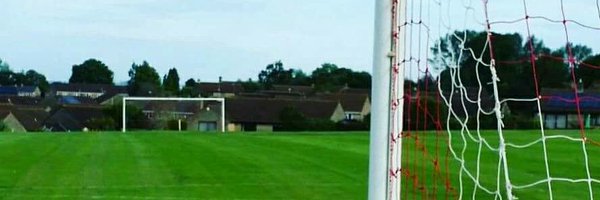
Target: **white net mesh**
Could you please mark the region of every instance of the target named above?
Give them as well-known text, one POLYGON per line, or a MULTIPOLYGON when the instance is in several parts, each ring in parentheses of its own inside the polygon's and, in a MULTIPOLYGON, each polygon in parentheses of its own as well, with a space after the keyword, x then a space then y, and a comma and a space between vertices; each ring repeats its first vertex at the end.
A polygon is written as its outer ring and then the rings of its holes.
POLYGON ((537 199, 600 199, 600 163, 592 158, 599 153, 596 136, 588 130, 592 112, 587 104, 598 104, 598 98, 582 91, 584 74, 578 72, 584 68, 598 70, 597 64, 587 63, 575 43, 595 45, 591 37, 600 30, 600 8, 598 1, 524 0, 490 1, 485 0, 413 1, 390 0, 393 6, 393 28, 390 102, 389 195, 389 199, 537 199), (552 73, 563 73, 568 84, 559 93, 551 91, 561 86, 552 86, 554 80, 545 77, 552 73), (563 115, 574 130, 546 130, 563 115), (530 109, 530 113, 518 116, 529 116, 527 126, 520 125, 515 113, 524 112, 530 109), (556 48, 562 47, 562 51, 551 51, 544 47, 541 39, 556 44, 556 48), (548 69, 550 65, 562 66, 558 70, 548 69), (514 39, 519 45, 506 45, 514 39))

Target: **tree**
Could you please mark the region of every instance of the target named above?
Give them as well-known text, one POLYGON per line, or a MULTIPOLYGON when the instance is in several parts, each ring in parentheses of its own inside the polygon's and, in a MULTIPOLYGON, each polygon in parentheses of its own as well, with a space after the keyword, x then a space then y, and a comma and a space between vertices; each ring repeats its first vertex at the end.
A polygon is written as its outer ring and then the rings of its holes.
POLYGON ((366 72, 356 72, 350 69, 344 68, 340 68, 335 64, 329 63, 325 63, 319 68, 315 69, 312 73, 311 77, 315 85, 315 90, 323 92, 335 92, 335 90, 346 86, 354 88, 363 88, 367 89, 371 87, 371 75, 366 72))
MULTIPOLYGON (((577 77, 581 78, 582 79, 584 88, 588 88, 592 86, 593 86, 594 82, 600 80, 600 70, 596 68, 589 66, 581 64, 577 69, 577 77)), ((583 61, 583 63, 595 66, 600 66, 600 54, 599 54, 592 56, 583 61)))
POLYGON ((181 91, 181 96, 184 97, 197 97, 201 94, 200 93, 198 86, 198 83, 193 79, 191 78, 186 81, 184 86, 181 91))
POLYGON ((290 84, 293 85, 301 85, 306 86, 311 85, 312 81, 310 76, 309 76, 303 71, 299 69, 292 69, 292 80, 290 84))
MULTIPOLYGON (((487 32, 463 31, 457 31, 440 39, 439 46, 432 49, 434 57, 432 61, 435 65, 440 66, 436 71, 441 71, 439 78, 444 89, 446 90, 454 84, 469 87, 482 87, 489 91, 493 91, 491 66, 487 66, 483 63, 491 63, 490 47, 487 32), (473 51, 476 56, 481 56, 481 60, 477 59, 472 56, 473 51)), ((531 70, 531 64, 522 62, 523 58, 529 58, 528 45, 523 46, 523 38, 518 33, 508 34, 491 33, 493 44, 492 49, 494 53, 495 67, 498 77, 502 78, 498 84, 498 89, 502 98, 509 97, 531 97, 535 96, 533 88, 534 82, 531 70)), ((544 43, 539 43, 536 45, 541 45, 544 43)))
POLYGON ((23 79, 21 83, 24 85, 37 86, 39 87, 41 92, 44 93, 48 91, 49 89, 49 84, 46 78, 43 74, 41 74, 34 70, 28 70, 28 71, 24 73, 23 79))
POLYGON ((160 88, 161 86, 160 77, 154 68, 149 65, 145 60, 141 65, 134 64, 133 62, 132 67, 129 71, 129 75, 130 79, 128 82, 129 91, 130 95, 135 96, 160 96, 161 93, 160 88))
POLYGON ((248 81, 243 82, 240 80, 237 82, 241 84, 241 85, 244 90, 244 92, 258 92, 256 91, 260 90, 260 84, 256 82, 255 82, 251 79, 246 80, 248 81))
POLYGON ((9 71, 10 71, 10 67, 8 63, 7 63, 1 59, 0 60, 0 72, 9 71))
POLYGON ((79 65, 73 65, 72 70, 72 74, 69 80, 69 83, 75 83, 98 84, 113 84, 113 72, 105 64, 98 60, 94 59, 88 59, 83 63, 79 65))
POLYGON ((166 91, 164 92, 170 93, 167 95, 178 95, 180 91, 179 83, 180 79, 176 68, 173 68, 168 71, 168 74, 163 77, 163 89, 166 91))
POLYGON ((41 92, 44 93, 49 90, 49 84, 45 76, 39 73, 34 70, 29 70, 25 72, 16 73, 9 70, 7 71, 0 71, 0 85, 6 85, 29 86, 35 86, 39 87, 41 92))
MULTIPOLYGON (((146 129, 150 126, 147 119, 142 110, 134 105, 128 105, 126 108, 126 121, 128 130, 135 129, 146 129)), ((99 121, 103 124, 101 127, 108 129, 110 129, 105 127, 111 125, 117 126, 113 130, 121 130, 122 126, 122 104, 116 104, 105 107, 102 112, 105 114, 106 118, 99 121), (109 118, 110 120, 105 119, 109 118)))
POLYGON ((281 122, 282 130, 287 131, 302 131, 306 130, 307 123, 307 119, 296 107, 288 106, 283 108, 279 114, 279 118, 281 122))
POLYGON ((288 70, 283 67, 283 63, 280 61, 275 62, 275 63, 267 65, 267 67, 259 73, 259 83, 266 89, 270 89, 275 84, 290 84, 293 78, 293 70, 290 69, 288 70))

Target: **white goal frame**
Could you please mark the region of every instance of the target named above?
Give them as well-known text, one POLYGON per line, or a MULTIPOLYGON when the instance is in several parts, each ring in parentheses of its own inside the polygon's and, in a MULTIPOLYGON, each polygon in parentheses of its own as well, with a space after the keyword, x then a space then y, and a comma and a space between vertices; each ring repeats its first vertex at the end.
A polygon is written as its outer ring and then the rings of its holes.
POLYGON ((223 98, 189 98, 167 97, 124 97, 122 101, 122 132, 125 133, 126 131, 126 111, 127 101, 211 101, 220 102, 221 104, 221 131, 222 133, 226 132, 225 119, 225 99, 223 98))

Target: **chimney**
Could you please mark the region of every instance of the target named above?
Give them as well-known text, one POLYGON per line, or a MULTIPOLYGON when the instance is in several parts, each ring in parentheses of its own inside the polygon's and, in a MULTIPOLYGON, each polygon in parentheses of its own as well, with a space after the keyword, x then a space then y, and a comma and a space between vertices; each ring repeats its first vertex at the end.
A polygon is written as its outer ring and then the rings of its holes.
POLYGON ((221 86, 222 80, 222 76, 219 76, 218 88, 218 92, 221 92, 221 86))

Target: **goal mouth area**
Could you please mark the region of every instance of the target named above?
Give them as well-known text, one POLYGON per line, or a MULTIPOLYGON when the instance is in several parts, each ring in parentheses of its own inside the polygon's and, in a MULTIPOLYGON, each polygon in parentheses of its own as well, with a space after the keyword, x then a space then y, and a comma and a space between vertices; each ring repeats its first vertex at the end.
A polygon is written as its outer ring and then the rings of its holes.
POLYGON ((226 132, 225 98, 183 98, 161 97, 124 97, 122 101, 122 132, 125 133, 128 129, 143 130, 164 130, 210 132, 226 132))

